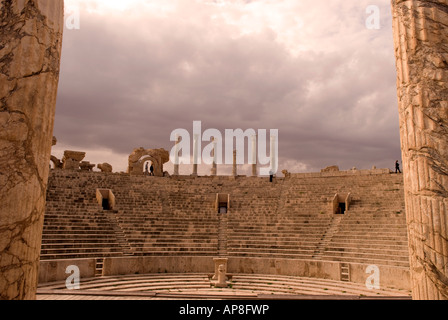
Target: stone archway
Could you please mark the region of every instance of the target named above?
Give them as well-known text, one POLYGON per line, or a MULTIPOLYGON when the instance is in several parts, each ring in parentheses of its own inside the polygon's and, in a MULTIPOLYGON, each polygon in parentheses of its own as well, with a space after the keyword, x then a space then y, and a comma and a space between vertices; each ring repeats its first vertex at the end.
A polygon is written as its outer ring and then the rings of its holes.
POLYGON ((53 163, 53 168, 56 169, 62 169, 63 165, 61 161, 56 157, 52 155, 50 159, 50 162, 53 163))
POLYGON ((144 163, 147 161, 151 161, 153 165, 154 169, 154 175, 159 177, 163 177, 164 173, 163 169, 163 165, 169 161, 169 152, 164 149, 151 149, 137 148, 139 149, 134 149, 133 153, 129 156, 128 165, 128 173, 132 175, 144 175, 144 163))

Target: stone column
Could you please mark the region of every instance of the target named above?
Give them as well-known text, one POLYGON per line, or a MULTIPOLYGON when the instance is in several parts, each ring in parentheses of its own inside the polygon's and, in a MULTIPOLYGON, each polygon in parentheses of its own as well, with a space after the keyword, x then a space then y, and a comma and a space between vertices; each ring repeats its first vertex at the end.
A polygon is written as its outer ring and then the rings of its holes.
POLYGON ((257 170, 257 150, 256 146, 257 136, 255 135, 251 137, 252 155, 252 176, 256 177, 257 175, 258 177, 257 170))
POLYGON ((213 139, 213 152, 212 150, 213 160, 211 172, 211 176, 216 176, 217 174, 217 143, 215 139, 213 139))
POLYGON ((63 26, 63 0, 40 0, 14 1, 0 0, 0 204, 0 299, 15 300, 34 299, 37 286, 46 191, 52 142, 54 118, 58 84, 63 26))
POLYGON ((192 175, 195 176, 199 175, 198 174, 198 170, 199 154, 199 135, 197 134, 194 135, 193 144, 193 171, 192 175))
POLYGON ((178 176, 179 174, 179 139, 180 139, 178 134, 176 134, 175 140, 175 152, 174 167, 174 171, 173 175, 178 176))
POLYGON ((270 171, 270 175, 275 175, 277 172, 277 157, 278 157, 277 153, 276 136, 271 136, 270 139, 270 167, 271 165, 270 171))
POLYGON ((397 70, 397 79, 401 141, 407 222, 408 228, 412 293, 414 299, 448 299, 448 119, 448 0, 414 1, 392 0, 394 38, 397 70))
POLYGON ((235 178, 238 174, 237 173, 237 152, 235 149, 233 152, 233 163, 232 174, 235 178))

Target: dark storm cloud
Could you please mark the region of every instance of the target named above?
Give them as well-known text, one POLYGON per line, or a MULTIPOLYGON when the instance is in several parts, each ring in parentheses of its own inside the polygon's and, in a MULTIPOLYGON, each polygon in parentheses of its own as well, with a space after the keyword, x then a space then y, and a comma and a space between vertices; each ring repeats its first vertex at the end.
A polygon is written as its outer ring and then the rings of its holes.
MULTIPOLYGON (((128 19, 123 15, 103 16, 83 10, 80 30, 66 31, 64 36, 63 59, 55 126, 55 134, 62 143, 86 150, 106 148, 118 154, 129 154, 134 147, 156 148, 163 147, 170 151, 172 144, 169 140, 171 131, 177 128, 184 128, 192 132, 192 121, 201 120, 204 128, 231 129, 279 129, 280 171, 283 164, 304 164, 308 170, 314 171, 329 165, 338 164, 343 170, 355 166, 359 168, 388 167, 399 155, 398 119, 396 107, 395 70, 391 37, 388 30, 366 31, 360 21, 326 31, 327 26, 315 27, 312 21, 304 18, 303 37, 312 32, 320 35, 321 44, 308 42, 296 37, 308 45, 299 54, 292 54, 285 41, 281 41, 278 30, 267 26, 252 32, 238 34, 238 27, 221 17, 212 17, 219 9, 196 4, 179 9, 164 15, 149 14, 128 19), (327 41, 332 35, 342 37, 340 43, 327 41)), ((365 6, 350 5, 344 14, 353 14, 352 10, 362 17, 365 6)), ((343 16, 321 17, 339 23, 343 16)), ((228 8, 230 15, 238 15, 228 8)))

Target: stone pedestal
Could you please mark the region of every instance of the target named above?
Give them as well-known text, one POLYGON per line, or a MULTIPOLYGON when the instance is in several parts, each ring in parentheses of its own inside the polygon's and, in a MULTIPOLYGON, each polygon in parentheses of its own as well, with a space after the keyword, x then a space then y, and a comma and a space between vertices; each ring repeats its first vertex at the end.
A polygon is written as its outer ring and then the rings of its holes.
POLYGON ((50 0, 7 1, 1 0, 0 6, 0 174, 0 299, 34 299, 37 286, 46 190, 50 161, 56 100, 58 84, 63 24, 63 0, 50 0))
POLYGON ((212 280, 217 280, 218 278, 219 269, 220 265, 223 265, 224 267, 224 272, 227 273, 227 266, 228 258, 215 258, 213 259, 215 266, 215 272, 213 278, 212 276, 212 280))
POLYGON ((214 285, 217 288, 225 288, 229 285, 227 285, 226 273, 225 271, 226 267, 222 264, 218 266, 218 269, 217 280, 214 285))
POLYGON ((214 258, 215 268, 215 273, 213 277, 212 276, 212 280, 216 280, 212 284, 217 288, 224 288, 228 287, 227 280, 227 265, 228 259, 226 258, 214 258))
POLYGON ((448 129, 448 0, 414 1, 392 0, 394 38, 398 80, 397 80, 405 196, 409 241, 412 294, 414 299, 448 299, 448 129))

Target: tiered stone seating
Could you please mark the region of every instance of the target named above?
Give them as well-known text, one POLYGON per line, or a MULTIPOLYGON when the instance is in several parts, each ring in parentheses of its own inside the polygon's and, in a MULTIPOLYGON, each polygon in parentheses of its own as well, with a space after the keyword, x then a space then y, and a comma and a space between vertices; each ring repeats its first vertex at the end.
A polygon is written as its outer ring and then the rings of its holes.
POLYGON ((46 210, 44 222, 41 255, 41 260, 102 257, 123 255, 123 247, 117 237, 116 230, 116 226, 111 222, 98 205, 90 192, 81 185, 71 183, 67 185, 67 179, 58 179, 58 182, 52 181, 48 185, 46 210))
POLYGON ((373 290, 366 287, 365 284, 357 284, 332 280, 301 277, 297 277, 274 275, 267 275, 239 274, 232 277, 232 288, 235 290, 247 290, 267 294, 282 294, 305 295, 321 295, 364 296, 397 296, 401 297, 410 296, 410 291, 387 288, 373 290))
POLYGON ((374 263, 407 267, 407 243, 402 176, 389 174, 338 175, 334 176, 298 174, 289 179, 277 178, 271 184, 268 178, 193 177, 174 177, 170 178, 53 170, 49 183, 42 251, 42 259, 118 256, 126 254, 141 255, 218 255, 258 257, 274 257, 374 263), (353 200, 348 211, 337 220, 331 210, 331 201, 336 193, 350 193, 353 200), (95 198, 97 188, 111 189, 116 198, 116 206, 113 211, 105 211, 100 207, 95 198), (230 194, 230 207, 223 227, 215 207, 216 193, 230 194))
POLYGON ((316 259, 347 262, 363 262, 408 267, 408 253, 402 175, 381 174, 383 175, 353 175, 330 177, 317 175, 310 177, 298 175, 288 180, 280 181, 262 193, 254 181, 246 195, 232 196, 237 205, 229 214, 229 232, 228 249, 229 255, 261 257, 280 257, 306 259, 316 259), (336 193, 351 193, 353 201, 345 215, 332 215, 330 203, 336 193))
MULTIPOLYGON (((275 275, 245 274, 233 275, 228 288, 213 288, 208 274, 147 274, 143 275, 131 275, 85 279, 81 280, 81 289, 85 296, 89 291, 92 295, 110 294, 115 293, 130 294, 134 293, 138 294, 149 293, 170 294, 194 297, 230 297, 234 296, 255 298, 259 295, 264 295, 270 298, 274 295, 322 295, 353 296, 410 297, 410 291, 389 288, 369 289, 363 284, 357 284, 332 280, 275 275)), ((47 284, 40 284, 38 291, 38 298, 55 290, 65 290, 65 281, 47 284)))
POLYGON ((320 183, 313 189, 314 180, 310 179, 309 183, 296 180, 278 180, 273 184, 268 184, 261 189, 265 192, 259 193, 260 187, 255 185, 248 186, 248 193, 252 194, 253 199, 251 203, 247 204, 247 197, 236 196, 240 204, 237 211, 232 211, 229 217, 229 242, 228 246, 229 254, 239 256, 270 257, 276 257, 306 259, 312 258, 317 249, 323 236, 331 224, 332 216, 328 214, 329 197, 333 192, 322 192, 320 183))
POLYGON ((72 258, 92 256, 101 257, 123 254, 146 255, 216 255, 218 248, 218 217, 214 209, 215 192, 210 184, 203 186, 200 178, 171 179, 145 176, 139 177, 131 177, 127 175, 77 172, 59 171, 52 171, 52 176, 49 182, 47 210, 41 259, 72 258), (96 201, 96 188, 112 189, 118 203, 112 212, 103 210, 96 201))
POLYGON ((344 216, 336 232, 322 254, 322 259, 339 261, 382 264, 398 266, 409 267, 409 263, 406 222, 403 186, 400 180, 401 176, 392 175, 383 177, 380 181, 369 181, 367 193, 355 195, 353 206, 344 216))
POLYGON ((119 224, 132 248, 135 255, 177 255, 181 254, 194 255, 217 255, 218 237, 217 233, 218 223, 218 218, 213 208, 213 199, 215 195, 199 184, 194 185, 194 179, 173 180, 154 177, 141 177, 140 183, 137 188, 133 186, 131 194, 126 195, 122 190, 117 192, 117 199, 126 199, 126 203, 120 200, 117 206, 119 224))

